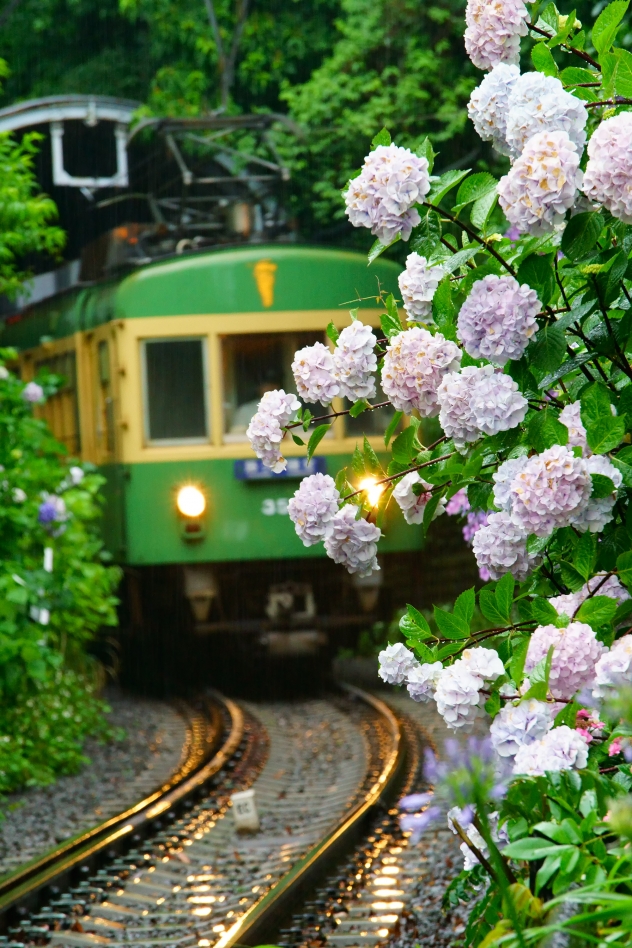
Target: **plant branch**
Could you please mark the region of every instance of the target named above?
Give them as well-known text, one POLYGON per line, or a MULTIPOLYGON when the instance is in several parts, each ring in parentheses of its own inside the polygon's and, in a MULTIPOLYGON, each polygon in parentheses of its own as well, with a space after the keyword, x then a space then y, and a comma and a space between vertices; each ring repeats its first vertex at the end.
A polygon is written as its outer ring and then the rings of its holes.
POLYGON ((458 226, 474 240, 485 249, 515 278, 516 272, 512 266, 486 241, 467 225, 456 217, 443 209, 428 202, 424 202, 424 206, 428 207, 458 226))
POLYGON ((450 453, 414 466, 408 469, 378 481, 370 485, 370 488, 361 488, 352 493, 341 498, 343 500, 348 500, 367 490, 383 484, 387 484, 408 474, 448 459, 457 453, 454 451, 450 453))
MULTIPOLYGON (((328 414, 311 418, 309 423, 310 425, 315 422, 321 422, 333 418, 335 418, 350 414, 351 408, 339 411, 335 411, 328 414)), ((363 410, 369 411, 388 406, 391 404, 388 400, 384 402, 368 406, 363 410)), ((299 427, 303 427, 303 422, 299 421, 286 425, 284 429, 286 431, 299 427)))
POLYGON ((632 104, 632 99, 620 96, 614 96, 612 99, 595 102, 585 103, 585 108, 594 108, 600 106, 605 106, 628 105, 632 104))
MULTIPOLYGON (((584 52, 566 43, 561 43, 561 47, 573 53, 588 63, 601 72, 601 67, 598 61, 597 61, 584 52)), ((530 23, 527 25, 530 30, 549 39, 552 38, 551 34, 545 30, 530 23)))
POLYGON ((475 845, 469 838, 456 819, 452 819, 452 823, 458 835, 476 857, 479 862, 486 870, 494 881, 498 884, 498 880, 494 870, 490 863, 480 850, 475 845))

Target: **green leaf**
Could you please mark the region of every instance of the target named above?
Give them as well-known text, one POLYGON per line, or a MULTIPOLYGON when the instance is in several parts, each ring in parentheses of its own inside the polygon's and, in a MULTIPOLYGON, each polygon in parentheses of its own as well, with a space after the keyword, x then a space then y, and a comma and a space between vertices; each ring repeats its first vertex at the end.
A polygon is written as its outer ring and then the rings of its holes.
POLYGON ((470 221, 473 226, 480 230, 484 230, 493 211, 498 199, 498 195, 497 191, 490 191, 488 194, 475 201, 470 212, 470 221))
POLYGON ((307 456, 309 462, 321 441, 331 427, 331 424, 324 424, 315 428, 308 442, 307 456))
POLYGON ((555 624, 558 614, 556 610, 548 600, 542 597, 535 597, 530 604, 530 609, 533 619, 540 625, 544 625, 555 624))
POLYGON ((560 78, 564 85, 571 86, 583 83, 599 81, 599 73, 585 68, 575 67, 566 67, 560 74, 560 78))
POLYGON ((566 340, 563 328, 557 323, 548 323, 540 328, 535 339, 528 348, 527 354, 530 364, 534 366, 542 373, 549 373, 557 368, 562 361, 566 348, 566 340))
POLYGON ((469 623, 457 616, 447 612, 435 606, 434 609, 434 616, 438 627, 444 638, 460 640, 469 637, 469 623))
POLYGON ((486 588, 482 588, 479 593, 479 606, 485 618, 492 622, 495 627, 503 627, 506 623, 506 618, 499 610, 496 599, 495 592, 486 588))
POLYGON ((424 511, 424 515, 422 523, 422 531, 424 536, 426 535, 428 528, 434 517, 439 504, 445 492, 441 490, 437 490, 433 495, 430 501, 426 505, 424 511))
POLYGON ((632 97, 632 55, 628 50, 622 49, 617 49, 613 52, 617 62, 615 72, 613 77, 614 81, 614 92, 618 95, 625 97, 632 97))
POLYGON ((595 424, 604 419, 608 421, 612 416, 611 402, 608 390, 602 383, 593 383, 582 392, 580 399, 580 411, 582 423, 587 428, 595 424))
POLYGON ((572 564, 564 560, 560 560, 560 565, 563 582, 574 592, 580 589, 584 584, 585 580, 581 573, 578 572, 572 564))
POLYGON ((404 413, 401 411, 396 411, 390 421, 385 431, 384 440, 385 446, 387 447, 402 418, 404 413))
POLYGON ((573 552, 572 561, 574 567, 586 582, 593 575, 597 553, 597 539, 595 535, 589 532, 582 534, 573 552))
POLYGON ((304 431, 306 432, 308 429, 312 419, 314 417, 312 413, 309 409, 305 408, 303 412, 302 421, 304 431))
POLYGON ((416 451, 413 445, 416 433, 413 426, 407 426, 397 437, 394 441, 392 447, 392 451, 393 459, 400 464, 409 465, 416 451))
POLYGON ((543 41, 534 46, 531 52, 531 58, 536 70, 548 76, 558 76, 558 67, 549 49, 543 41))
POLYGON ((396 303, 394 299, 393 294, 389 294, 385 302, 387 312, 380 316, 381 327, 386 337, 390 340, 393 336, 397 335, 403 331, 403 326, 398 312, 396 303))
POLYGON ((553 409, 547 407, 533 415, 529 423, 528 430, 529 443, 537 452, 541 453, 555 444, 564 445, 568 443, 569 434, 568 429, 564 424, 560 422, 553 409))
POLYGON ((416 154, 420 157, 425 158, 428 162, 428 173, 432 174, 434 164, 434 160, 437 154, 433 149, 430 139, 427 136, 416 150, 416 154))
POLYGON ((537 895, 541 890, 550 880, 560 867, 561 863, 561 855, 554 853, 550 853, 546 858, 536 874, 536 880, 535 891, 537 895))
POLYGON ((456 213, 469 204, 486 196, 491 193, 496 192, 497 182, 493 175, 486 172, 474 174, 464 180, 457 193, 456 203, 452 210, 456 213))
POLYGON ((455 327, 456 317, 456 310, 452 298, 452 289, 449 277, 445 277, 439 284, 432 301, 432 311, 434 321, 445 337, 454 340, 456 339, 456 331, 455 327))
POLYGON ((350 417, 355 418, 362 414, 369 406, 369 402, 365 399, 361 399, 353 404, 349 410, 350 417))
POLYGON ((354 473, 363 478, 366 474, 366 469, 364 457, 357 444, 352 456, 352 468, 354 473))
POLYGON ((481 252, 481 247, 477 243, 453 254, 453 256, 442 261, 441 265, 444 270, 449 273, 454 273, 460 267, 464 265, 474 257, 481 252))
POLYGON ((445 645, 438 651, 437 655, 437 659, 441 661, 450 656, 456 653, 462 646, 458 642, 454 642, 445 645))
POLYGON ((587 429, 587 441, 589 446, 595 454, 603 454, 609 452, 619 445, 625 434, 626 428, 624 419, 615 417, 606 420, 606 419, 587 429))
POLYGON ((535 290, 542 305, 546 306, 552 298, 556 288, 554 268, 553 264, 555 252, 545 254, 531 254, 524 259, 518 268, 517 279, 521 284, 525 283, 535 290))
POLYGON ((292 432, 291 435, 293 442, 299 446, 304 446, 305 444, 304 440, 302 439, 297 435, 292 432))
POLYGON ((366 436, 364 438, 364 448, 363 452, 366 465, 372 473, 376 473, 381 472, 381 466, 378 458, 374 450, 371 446, 366 436))
POLYGON ((432 638, 433 634, 427 621, 420 611, 411 605, 407 603, 407 611, 404 616, 400 619, 399 627, 403 634, 408 638, 425 639, 432 638))
POLYGON ((615 486, 612 480, 608 477, 604 475, 596 473, 591 474, 592 486, 591 498, 595 499, 599 499, 607 497, 613 494, 615 490, 615 486))
POLYGON ((330 322, 327 327, 326 332, 329 339, 336 345, 338 341, 340 334, 333 322, 330 322))
POLYGON ((617 557, 616 564, 620 581, 628 587, 632 586, 632 552, 628 551, 621 554, 617 557))
POLYGON ((541 380, 538 386, 540 390, 546 390, 550 388, 559 380, 576 371, 587 362, 594 358, 594 354, 590 352, 584 352, 578 356, 563 363, 555 372, 551 373, 541 380))
POLYGON ((384 126, 379 133, 373 138, 371 146, 373 150, 379 146, 389 146, 392 142, 391 136, 389 132, 384 126))
POLYGON ((472 587, 459 595, 455 602, 453 610, 454 615, 456 616, 469 626, 473 618, 475 607, 475 589, 472 587))
POLYGON ((617 30, 627 10, 629 4, 629 0, 613 0, 599 15, 593 27, 591 36, 593 45, 599 54, 606 53, 611 47, 615 38, 617 30))
POLYGON ((552 843, 533 837, 529 837, 509 844, 503 848, 503 855, 512 859, 527 860, 543 859, 550 855, 560 855, 564 852, 575 848, 569 845, 559 845, 552 843))
POLYGON ((509 624, 511 614, 511 610, 513 602, 515 583, 514 576, 510 573, 506 573, 496 585, 495 596, 499 611, 509 624))
POLYGON ((517 685, 521 685, 524 675, 524 667, 530 639, 528 636, 512 636, 512 656, 509 668, 511 676, 514 681, 517 685))
POLYGON ((469 168, 464 170, 451 170, 447 171, 436 181, 432 183, 430 191, 426 198, 426 202, 430 204, 437 205, 449 191, 462 181, 470 172, 469 168))
POLYGON ((573 262, 579 261, 589 256, 596 246, 600 235, 605 225, 604 217, 598 212, 583 212, 572 217, 565 228, 562 238, 561 248, 566 257, 573 262))
POLYGON ((609 624, 614 617, 617 608, 617 604, 615 600, 608 596, 595 595, 595 596, 585 600, 580 607, 575 616, 576 621, 584 622, 590 625, 594 630, 598 630, 601 626, 609 624))
POLYGON ((387 249, 392 246, 402 238, 399 234, 395 239, 388 244, 383 244, 378 238, 373 244, 370 249, 367 257, 369 266, 373 262, 387 249))
POLYGON ((427 258, 433 253, 440 241, 442 233, 442 229, 441 220, 437 212, 428 208, 422 208, 420 214, 421 219, 419 224, 415 227, 411 234, 410 245, 411 252, 415 252, 427 258))

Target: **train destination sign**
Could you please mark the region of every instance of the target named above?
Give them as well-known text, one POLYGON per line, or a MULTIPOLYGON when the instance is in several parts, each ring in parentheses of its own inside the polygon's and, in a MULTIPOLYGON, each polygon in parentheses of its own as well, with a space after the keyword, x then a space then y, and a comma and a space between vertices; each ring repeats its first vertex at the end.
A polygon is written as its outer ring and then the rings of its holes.
POLYGON ((326 459, 322 457, 314 457, 308 462, 305 457, 287 458, 287 467, 285 471, 278 473, 274 473, 264 466, 262 460, 256 459, 234 460, 234 477, 238 480, 259 480, 301 478, 316 473, 326 473, 326 459))

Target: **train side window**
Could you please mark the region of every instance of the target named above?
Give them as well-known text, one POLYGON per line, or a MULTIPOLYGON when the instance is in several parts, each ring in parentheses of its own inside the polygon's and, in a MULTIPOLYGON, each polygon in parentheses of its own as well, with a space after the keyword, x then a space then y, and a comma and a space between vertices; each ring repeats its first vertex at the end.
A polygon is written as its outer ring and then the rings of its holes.
POLYGON ((207 378, 204 342, 202 338, 148 340, 143 343, 143 356, 145 435, 149 443, 200 443, 208 441, 207 378))
POLYGON ((50 396, 44 404, 36 407, 36 414, 47 421, 55 438, 66 447, 71 455, 79 455, 81 448, 77 383, 76 352, 70 351, 35 362, 36 372, 43 369, 61 377, 61 384, 55 394, 50 396))
POLYGON ((112 392, 109 346, 107 340, 101 340, 97 346, 97 365, 98 369, 97 382, 98 387, 97 394, 97 438, 100 449, 108 454, 112 454, 114 450, 114 404, 112 392))

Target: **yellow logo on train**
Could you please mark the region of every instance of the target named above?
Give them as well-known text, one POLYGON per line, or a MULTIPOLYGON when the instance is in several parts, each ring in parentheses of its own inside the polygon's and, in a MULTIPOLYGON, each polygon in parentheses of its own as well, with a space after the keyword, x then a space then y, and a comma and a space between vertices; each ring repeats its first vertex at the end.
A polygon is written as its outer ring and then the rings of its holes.
POLYGON ((257 262, 254 268, 254 275, 258 291, 261 298, 262 304, 265 308, 272 307, 274 300, 274 288, 277 268, 277 264, 270 260, 263 259, 257 262))

